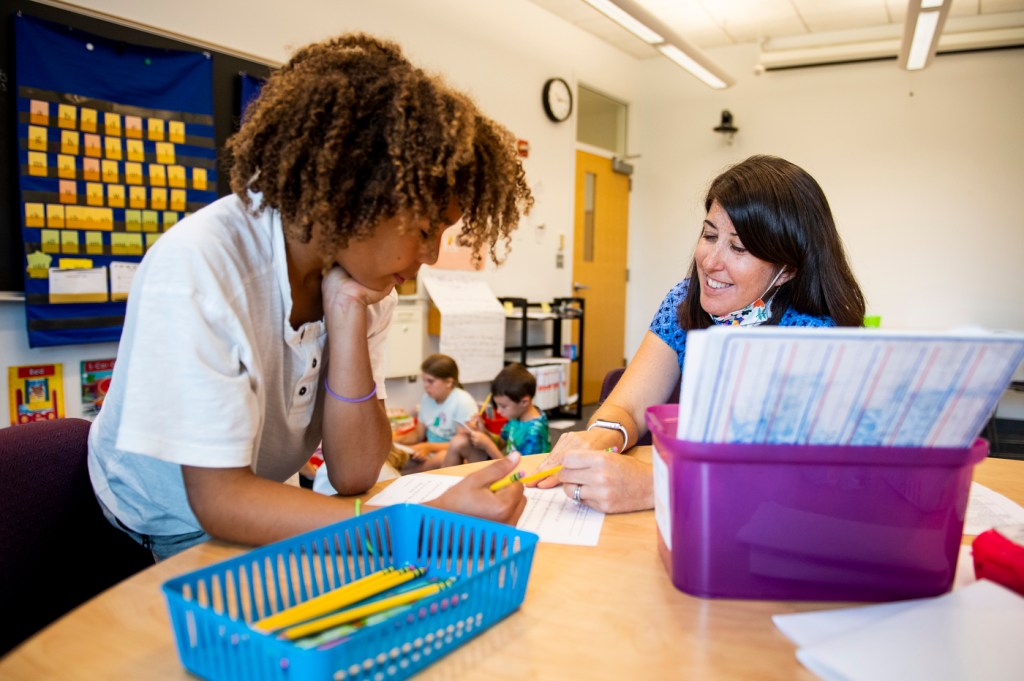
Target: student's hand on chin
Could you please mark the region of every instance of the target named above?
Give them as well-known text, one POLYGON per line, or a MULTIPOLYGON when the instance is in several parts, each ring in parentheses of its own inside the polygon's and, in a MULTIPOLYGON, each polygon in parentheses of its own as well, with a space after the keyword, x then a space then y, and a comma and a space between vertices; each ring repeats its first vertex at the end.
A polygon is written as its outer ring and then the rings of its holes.
POLYGON ((361 284, 354 279, 339 265, 334 265, 322 280, 322 292, 324 300, 325 309, 338 304, 343 304, 348 300, 353 300, 367 306, 378 302, 389 295, 394 287, 394 282, 381 290, 371 289, 361 284))
POLYGON ((427 504, 438 508, 514 525, 524 510, 526 503, 523 486, 518 483, 508 485, 496 492, 490 491, 490 485, 510 475, 518 465, 521 458, 517 453, 509 456, 472 473, 441 496, 427 504))

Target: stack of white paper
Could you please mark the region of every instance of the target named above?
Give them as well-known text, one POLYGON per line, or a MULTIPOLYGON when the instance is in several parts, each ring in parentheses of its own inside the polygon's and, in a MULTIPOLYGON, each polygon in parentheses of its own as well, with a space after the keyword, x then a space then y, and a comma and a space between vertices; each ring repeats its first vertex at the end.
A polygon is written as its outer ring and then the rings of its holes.
POLYGON ((804 666, 826 681, 967 681, 975 679, 989 681, 1016 681, 1024 677, 1024 648, 1020 634, 1024 631, 1024 598, 993 582, 983 580, 939 597, 838 610, 773 616, 776 626, 799 647, 797 657, 804 666))
POLYGON ((876 329, 847 328, 819 329, 773 327, 715 328, 688 333, 677 436, 681 440, 711 442, 930 447, 968 447, 984 426, 1024 357, 1024 336, 978 333, 882 332, 876 329))

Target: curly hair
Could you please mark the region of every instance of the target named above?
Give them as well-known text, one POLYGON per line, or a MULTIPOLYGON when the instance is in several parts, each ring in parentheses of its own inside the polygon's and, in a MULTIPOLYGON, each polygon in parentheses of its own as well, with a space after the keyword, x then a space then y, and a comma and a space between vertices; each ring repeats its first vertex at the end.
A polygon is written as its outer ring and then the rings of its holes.
POLYGON ((263 194, 257 212, 269 207, 279 211, 285 234, 306 244, 318 229, 328 253, 347 247, 350 239, 369 238, 379 222, 409 211, 414 219, 427 219, 433 231, 442 226, 444 212, 454 198, 463 213, 463 225, 457 243, 472 249, 474 262, 480 264, 485 245, 493 262, 500 263, 511 249, 511 233, 534 203, 510 132, 481 113, 468 97, 448 87, 441 79, 411 65, 397 44, 359 33, 343 35, 304 47, 266 81, 258 98, 248 108, 241 129, 227 142, 232 190, 252 209, 249 189, 263 194))

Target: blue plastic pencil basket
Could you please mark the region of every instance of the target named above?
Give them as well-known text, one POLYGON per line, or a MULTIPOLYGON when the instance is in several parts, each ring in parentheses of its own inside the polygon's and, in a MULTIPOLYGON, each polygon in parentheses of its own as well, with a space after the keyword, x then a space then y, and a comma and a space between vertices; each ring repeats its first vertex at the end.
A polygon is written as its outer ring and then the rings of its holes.
POLYGON ((179 654, 187 670, 206 679, 332 679, 336 681, 362 681, 406 678, 464 643, 516 610, 523 601, 538 536, 512 527, 418 505, 394 505, 270 545, 167 581, 162 587, 167 600, 179 654), (458 578, 451 588, 419 601, 406 612, 358 630, 342 643, 326 649, 306 649, 250 627, 251 623, 382 569, 407 564, 427 566, 430 576, 458 578))

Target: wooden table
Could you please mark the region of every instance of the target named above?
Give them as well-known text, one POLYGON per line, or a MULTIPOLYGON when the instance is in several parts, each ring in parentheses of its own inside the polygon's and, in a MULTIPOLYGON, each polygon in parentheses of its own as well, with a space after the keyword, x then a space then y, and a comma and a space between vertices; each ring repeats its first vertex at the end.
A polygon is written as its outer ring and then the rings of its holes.
MULTIPOLYGON (((525 601, 520 610, 425 670, 417 679, 559 680, 572 679, 815 679, 795 658, 795 647, 772 624, 772 614, 835 608, 843 604, 700 599, 674 589, 657 554, 653 511, 606 517, 598 547, 540 544, 537 548, 525 601)), ((192 679, 180 664, 160 585, 167 579, 236 555, 245 548, 211 541, 191 549, 135 575, 63 617, 0 660, 0 679, 192 679)), ((1019 502, 1024 501, 1024 462, 989 458, 976 468, 973 479, 1019 502)), ((65 578, 73 579, 74 557, 69 557, 65 578)), ((636 456, 650 460, 650 448, 641 448, 636 456)), ((535 466, 542 457, 527 457, 529 466, 535 466)), ((368 498, 384 487, 382 483, 364 496, 368 498)))

